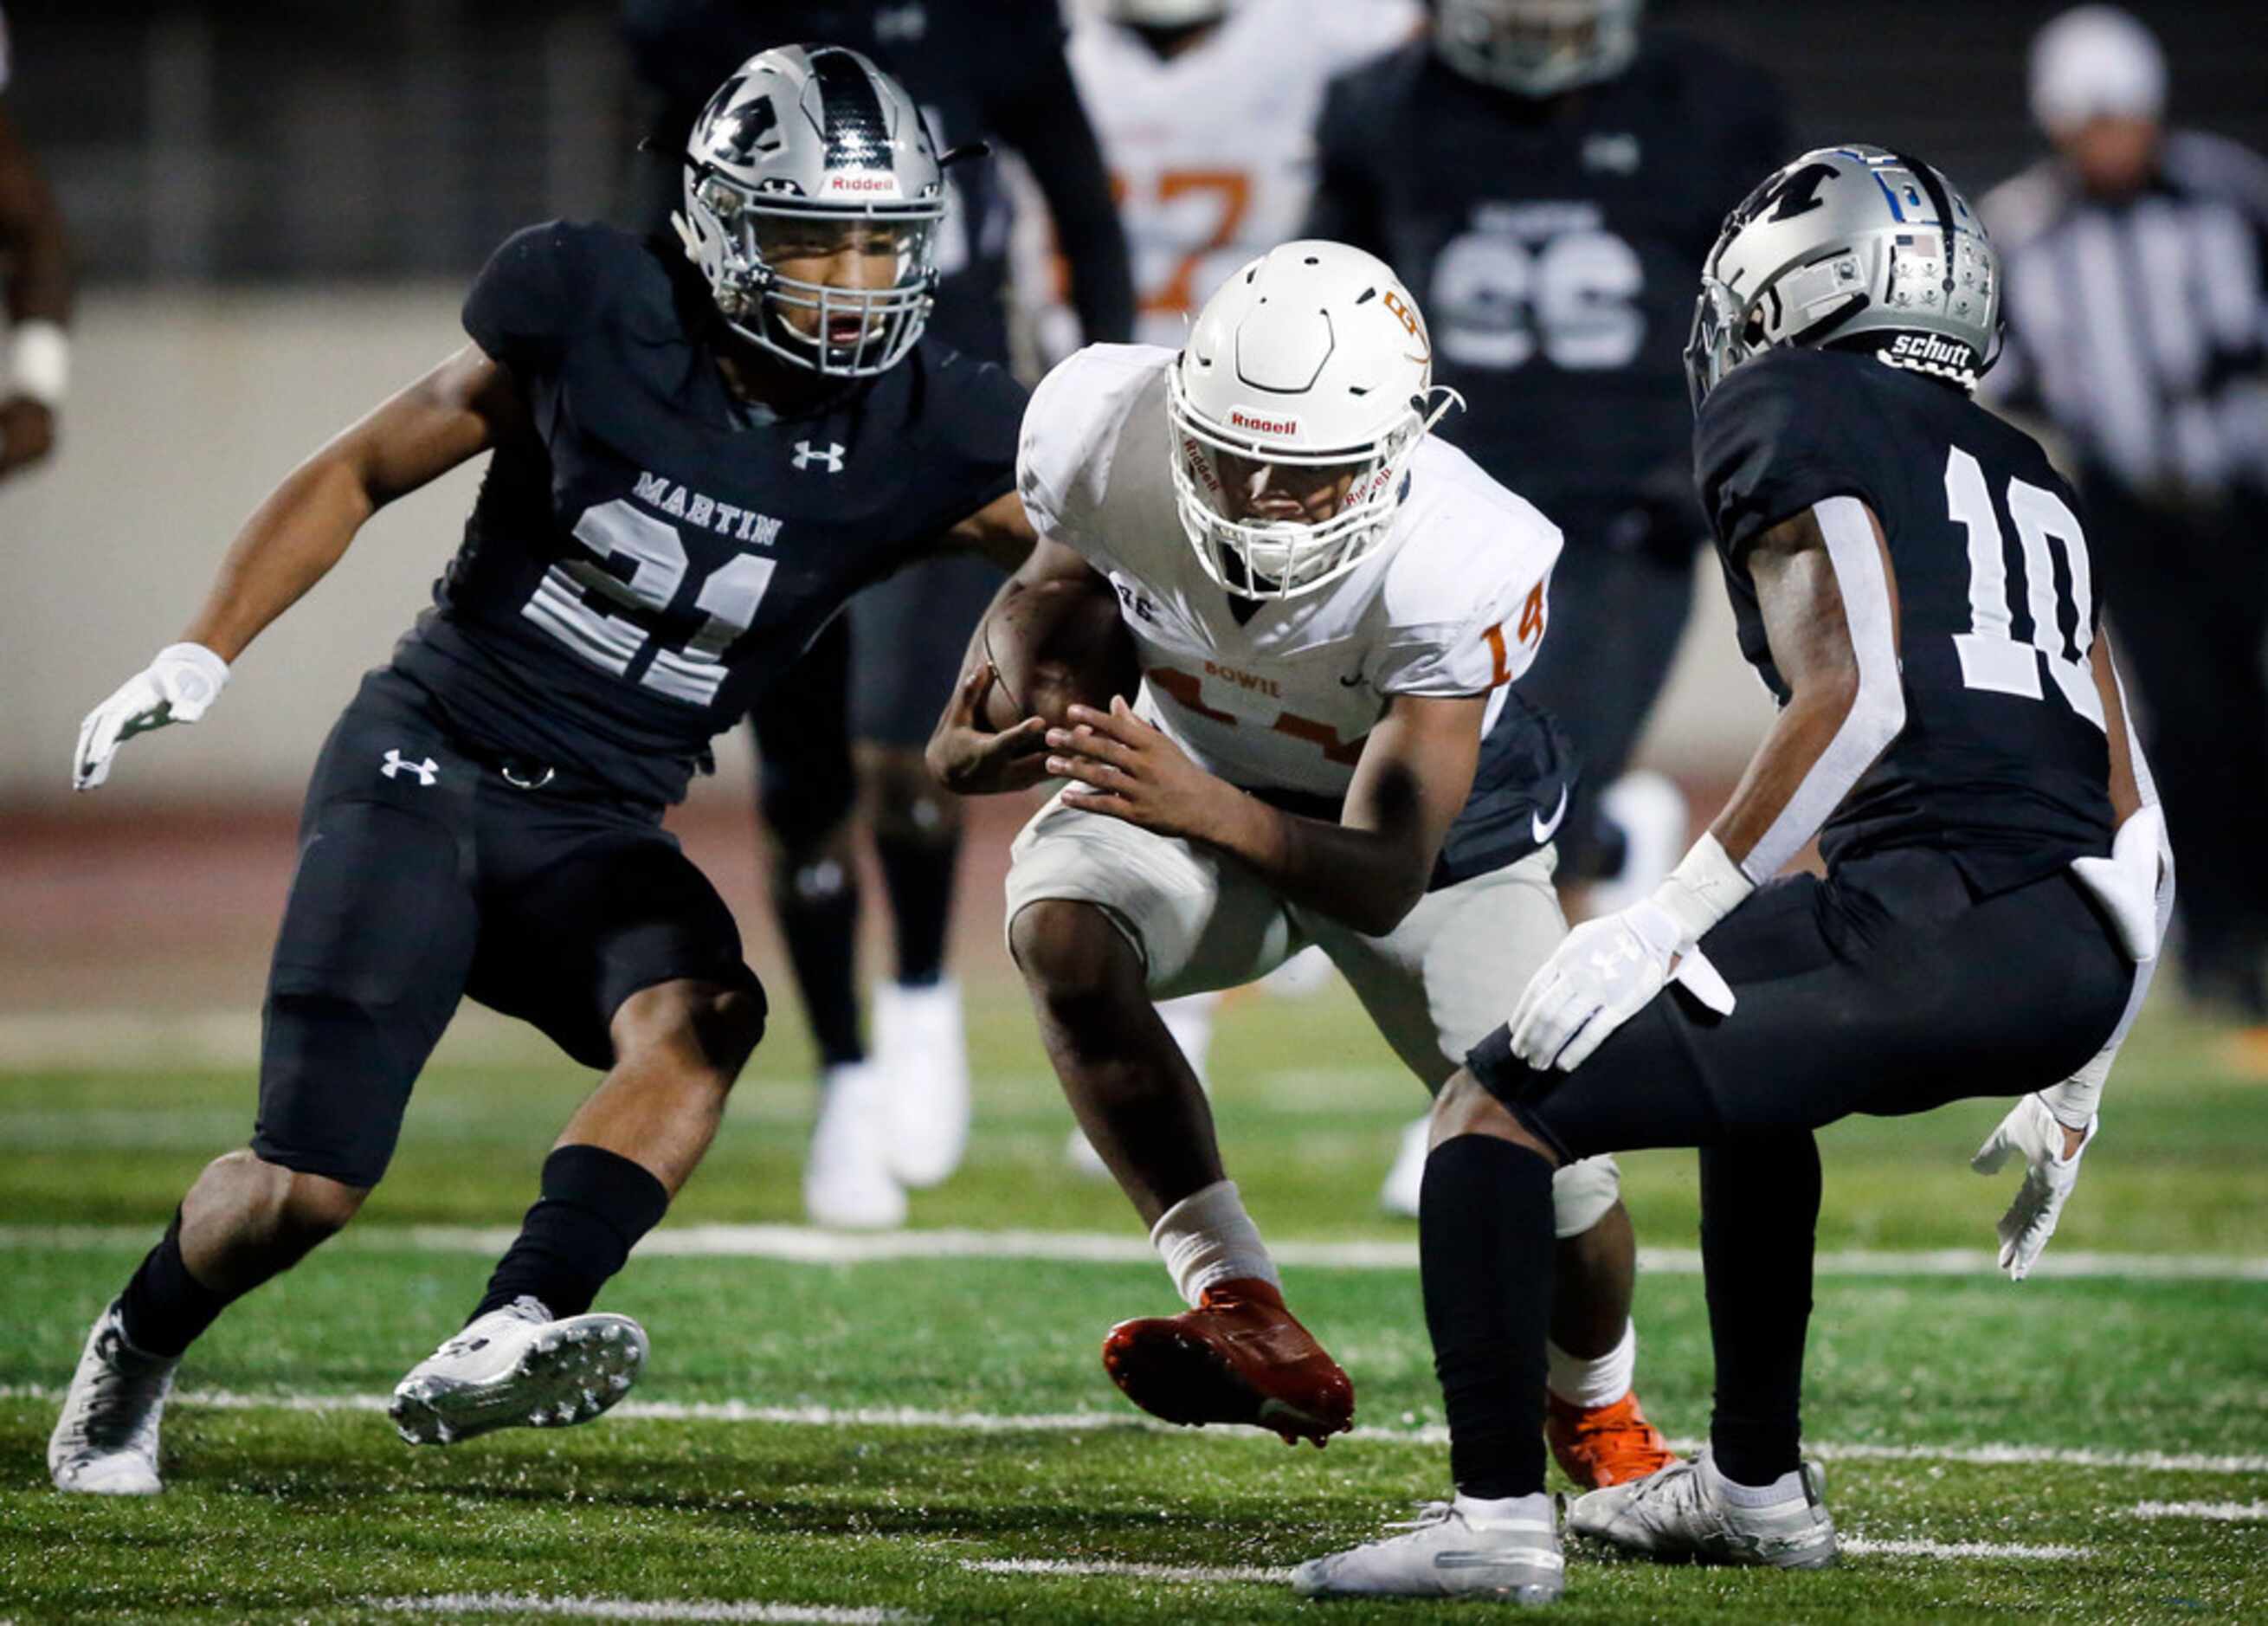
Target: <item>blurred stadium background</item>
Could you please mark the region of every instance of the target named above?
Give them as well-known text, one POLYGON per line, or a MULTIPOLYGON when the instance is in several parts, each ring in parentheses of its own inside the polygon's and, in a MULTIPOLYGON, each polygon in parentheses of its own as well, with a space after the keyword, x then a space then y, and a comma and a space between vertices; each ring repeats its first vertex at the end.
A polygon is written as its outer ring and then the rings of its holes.
MULTIPOLYGON (((72 805, 63 762, 83 713, 151 648, 173 637, 239 520, 300 455, 460 342, 455 310, 468 278, 503 236, 532 219, 620 215, 643 115, 610 6, 507 0, 390 0, 344 9, 315 0, 100 4, 9 7, 16 71, 7 99, 63 203, 82 281, 73 395, 58 455, 43 469, 0 491, 0 535, 15 575, 0 617, 1 1014, 67 1043, 76 1009, 250 1012, 291 856, 288 831, 314 749, 361 671, 382 661, 454 543, 478 469, 461 471, 381 515, 335 575, 244 662, 215 725, 145 743, 103 795, 72 805)), ((1976 195, 2039 154, 2022 94, 2026 41, 2055 6, 1910 1, 1852 20, 1841 7, 1691 0, 1652 8, 1660 25, 1708 36, 1774 70, 1790 93, 1801 143, 1861 137, 1928 154, 1976 195)), ((1682 660, 1640 758, 1697 787, 1736 773, 1766 714, 1761 689, 1739 664, 1713 572, 1705 572, 1682 660)), ((2151 9, 2173 62, 2176 120, 2268 148, 2268 44, 2253 6, 2193 2, 2151 9)), ((758 970, 780 987, 759 894, 743 735, 677 819, 744 911, 758 970)), ((998 965, 995 887, 966 888, 970 975, 998 965)), ((983 808, 971 859, 991 873, 1013 815, 983 808)))
MULTIPOLYGON (((291 827, 313 751, 362 671, 383 661, 457 540, 477 465, 387 510, 312 598, 264 637, 210 722, 140 743, 100 797, 72 798, 64 760, 82 714, 177 630, 241 517, 306 451, 460 343, 456 308, 468 279, 508 232, 545 216, 620 218, 642 115, 610 6, 514 0, 234 0, 18 4, 7 6, 14 75, 5 96, 67 213, 81 283, 73 388, 57 455, 0 493, 0 1216, 28 1306, 0 1341, 0 1385, 18 1384, 0 1481, 26 1521, 0 1549, 0 1613, 63 1516, 36 1510, 33 1455, 86 1318, 144 1245, 109 1233, 49 1254, 28 1227, 117 1224, 151 1235, 196 1167, 245 1133, 265 962, 293 858, 291 827)), ((2133 1618, 2242 1618, 2258 1595, 2268 1430, 2267 1287, 2268 1228, 2258 1166, 2268 1053, 2185 1014, 2169 979, 2110 1098, 2116 1125, 2066 1222, 2069 1247, 2211 1255, 2204 1282, 2089 1283, 2028 1330, 1984 1279, 1946 1287, 1921 1314, 1904 1286, 1823 1289, 1818 1383, 1831 1424, 1847 1437, 2066 1443, 2113 1453, 2060 1485, 2031 1528, 2077 1541, 2106 1506, 2192 1484, 2252 1519, 2154 1591, 2138 1556, 2133 1618), (2119 1449, 2236 1452, 2220 1479, 2139 1487, 2119 1449), (1983 1388, 1941 1412, 1948 1367, 1979 1363, 1983 1388), (2017 1358, 2030 1337, 2068 1356, 2044 1378, 2017 1358)), ((737 1280, 806 1320, 707 1353, 663 1395, 778 1400, 1054 1410, 1113 1406, 1088 1335, 1167 1297, 1152 1267, 1121 1269, 1108 1292, 1064 1266, 938 1274, 913 1265, 871 1285, 955 1345, 876 1343, 869 1295, 772 1263, 737 1280), (996 1352, 968 1305, 1040 1286, 1059 1296, 1063 1323, 964 1378, 955 1363, 996 1352)), ((1859 138, 1925 153, 1977 196, 2043 151, 2023 100, 2025 45, 2053 4, 1911 0, 1865 8, 1753 0, 1659 0, 1650 16, 1763 63, 1790 92, 1800 144, 1859 138)), ((1349 998, 1287 1014, 1230 1013, 1214 1064, 1232 1154, 1281 1236, 1407 1238, 1367 1207, 1412 1094, 1349 998)), ((1120 1200, 1061 1168, 1064 1112, 999 943, 999 878, 1020 806, 975 810, 956 953, 970 998, 980 1132, 964 1177, 915 1201, 914 1223, 1137 1232, 1120 1200)), ((367 1222, 509 1223, 578 1075, 538 1037, 468 1006, 412 1112, 402 1159, 367 1222)), ((681 1218, 791 1220, 813 1062, 770 920, 744 732, 672 821, 733 904, 775 1003, 774 1028, 681 1218)), ((377 1391, 436 1331, 480 1262, 470 1249, 419 1276, 394 1255, 348 1253, 227 1320, 192 1376, 238 1389, 281 1382, 270 1343, 304 1331, 294 1380, 316 1391, 377 1391), (417 1324, 360 1344, 362 1283, 414 1301, 417 1324)), ((1979 1248, 2004 1198, 1960 1166, 1997 1106, 1922 1132, 1871 1124, 1830 1137, 1827 1247, 1979 1248)), ((1675 675, 1640 754, 1708 807, 1739 770, 1769 713, 1735 650, 1714 571, 1705 571, 1675 675)), ((1252 1499, 1316 1494, 1256 1449, 1239 1487, 1204 1480, 1197 1446, 1126 1467, 1138 1438, 1002 1498, 1060 1496, 1064 1525, 1001 1523, 1000 1551, 1071 1549, 1091 1528, 1068 1518, 1114 1497, 1218 1516, 1248 1545, 1269 1534, 1252 1499)), ((2173 64, 2173 120, 2268 149, 2268 35, 2257 3, 2148 4, 2173 64)), ((702 1466, 687 1428, 546 1443, 606 1505, 653 1493, 712 1513, 767 1472, 825 1508, 850 1457, 702 1466)), ((1318 1290, 1323 1315, 1375 1321, 1349 1356, 1383 1400, 1373 1420, 1423 1418, 1432 1399, 1413 1289, 1343 1279, 1318 1290)), ((375 1495, 404 1481, 326 1459, 336 1442, 208 1422, 195 1436, 225 1471, 375 1495)), ((1697 1424, 1707 1386, 1698 1284, 1671 1274, 1639 1305, 1674 1433, 1697 1424)), ((1875 1523, 1962 1517, 2036 1488, 2013 1470, 1941 1490, 1926 1463, 1878 1482, 1875 1523)), ((1674 1250, 1693 1243, 1690 1160, 1643 1159, 1631 1184, 1642 1238, 1674 1250)), ((1331 1454, 1350 1475, 1307 1519, 1336 1532, 1431 1469, 1331 1454)), ((1984 1618, 1990 1583, 1880 1578, 1881 1618, 1984 1618)), ((713 1315, 716 1278, 659 1260, 645 1292, 659 1343, 713 1315)), ((852 1600, 871 1556, 832 1511, 798 1524, 828 1552, 806 1592, 852 1600)), ((408 1470, 472 1495, 526 1471, 537 1448, 513 1443, 480 1466, 408 1470)), ((897 1463, 909 1501, 964 1494, 940 1452, 897 1463)), ((1793 1618, 1795 1594, 1711 1594, 1707 1608, 1793 1618)), ((137 1585, 128 1525, 85 1572, 137 1585)), ((256 1555, 269 1514, 247 1515, 210 1566, 256 1555)), ((1122 1556, 1180 1553, 1162 1534, 1103 1538, 1122 1556)), ((1700 1618, 1696 1594, 1650 1591, 1656 1618, 1700 1618)), ((2030 1607, 2045 1607, 2065 1559, 2045 1548, 2030 1607)), ((195 1589, 119 1608, 215 1608, 195 1589)), ((567 1513, 551 1535, 569 1544, 604 1535, 567 1513)), ((1207 1562, 1254 1562, 1224 1535, 1207 1562)), ((71 1614, 56 1593, 24 1618, 71 1614)), ((1198 1607, 1160 1594, 1156 1619, 1198 1607)))

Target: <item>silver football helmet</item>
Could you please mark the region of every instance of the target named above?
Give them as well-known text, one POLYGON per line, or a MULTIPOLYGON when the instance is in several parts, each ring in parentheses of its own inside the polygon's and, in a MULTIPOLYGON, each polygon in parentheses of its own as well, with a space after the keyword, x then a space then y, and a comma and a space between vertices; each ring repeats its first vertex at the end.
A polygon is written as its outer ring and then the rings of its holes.
POLYGON ((940 157, 917 105, 899 85, 862 54, 843 48, 811 45, 777 48, 750 58, 715 92, 690 133, 684 167, 684 210, 673 222, 728 325, 748 341, 798 366, 835 376, 865 377, 887 371, 910 350, 926 326, 937 284, 936 239, 946 204, 940 157), (787 275, 783 266, 852 255, 873 285, 852 286, 787 275))
POLYGON ((1851 145, 1808 152, 1768 178, 1728 215, 1705 264, 1685 363, 1696 409, 1725 374, 1762 351, 1783 344, 1869 351, 1885 364, 1944 379, 1972 391, 1999 353, 2001 287, 1997 252, 1970 204, 1936 168, 1875 146, 1851 145))
POLYGON ((1628 67, 1638 48, 1644 0, 1438 0, 1435 47, 1444 60, 1465 76, 1530 98, 1542 99, 1613 78, 1628 67))

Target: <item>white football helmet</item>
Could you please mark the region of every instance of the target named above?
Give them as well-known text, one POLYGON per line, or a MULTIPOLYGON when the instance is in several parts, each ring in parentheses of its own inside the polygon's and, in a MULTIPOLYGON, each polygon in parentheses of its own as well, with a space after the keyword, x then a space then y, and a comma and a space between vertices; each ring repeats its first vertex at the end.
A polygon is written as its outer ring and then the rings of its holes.
POLYGON ((1179 514, 1204 571, 1226 591, 1247 598, 1285 598, 1317 588, 1351 572, 1383 543, 1407 488, 1407 466, 1422 438, 1459 397, 1432 385, 1431 341, 1415 301, 1388 265, 1366 252, 1332 241, 1288 242, 1246 265, 1205 304, 1168 373, 1167 407, 1174 440, 1171 461, 1179 514))
POLYGON ((1550 97, 1616 77, 1630 64, 1638 49, 1643 0, 1438 0, 1435 44, 1443 59, 1465 76, 1535 100, 1550 97))
POLYGON ((936 237, 947 204, 940 159, 917 107, 900 85, 856 50, 828 46, 789 46, 751 56, 714 94, 690 133, 684 167, 684 210, 672 220, 727 323, 745 339, 798 366, 835 376, 865 377, 887 371, 910 350, 924 329, 937 285, 936 237), (767 248, 830 227, 863 226, 895 257, 896 273, 887 286, 858 290, 786 277, 776 268, 767 248), (816 333, 806 333, 787 315, 796 310, 817 312, 816 333))

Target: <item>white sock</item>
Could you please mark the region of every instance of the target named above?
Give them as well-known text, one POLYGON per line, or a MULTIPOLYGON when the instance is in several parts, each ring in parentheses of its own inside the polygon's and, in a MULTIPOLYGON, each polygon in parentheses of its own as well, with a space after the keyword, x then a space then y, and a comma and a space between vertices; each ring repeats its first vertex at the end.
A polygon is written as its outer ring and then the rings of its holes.
POLYGON ((1610 1351, 1594 1359, 1571 1356, 1554 1342, 1547 1341, 1548 1386, 1550 1393, 1565 1402, 1587 1409, 1612 1404, 1629 1393, 1633 1385, 1637 1347, 1633 1323, 1626 1323, 1623 1337, 1610 1351))
POLYGON ((1166 1211, 1153 1228, 1150 1237, 1186 1303, 1195 1308, 1208 1288, 1230 1280, 1259 1278, 1280 1288, 1280 1277, 1255 1225, 1244 1210, 1234 1182, 1223 1179, 1185 1198, 1166 1211))
POLYGON ((1715 1492, 1727 1503, 1734 1506, 1760 1507, 1797 1499, 1805 1495, 1800 1469, 1788 1471, 1766 1487, 1744 1486, 1722 1475, 1712 1454, 1704 1456, 1701 1466, 1715 1492))

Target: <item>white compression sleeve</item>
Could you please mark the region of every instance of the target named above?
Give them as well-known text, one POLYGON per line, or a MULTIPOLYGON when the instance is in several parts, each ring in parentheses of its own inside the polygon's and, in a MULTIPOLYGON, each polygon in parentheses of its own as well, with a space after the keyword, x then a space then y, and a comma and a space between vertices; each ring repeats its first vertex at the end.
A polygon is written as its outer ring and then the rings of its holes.
POLYGON ((1827 546, 1858 667, 1859 689, 1845 721, 1782 810, 1741 865, 1749 878, 1759 884, 1777 876, 1822 825, 1882 751, 1904 728, 1905 715, 1890 592, 1872 521, 1864 505, 1853 497, 1835 497, 1815 505, 1813 512, 1827 546))

